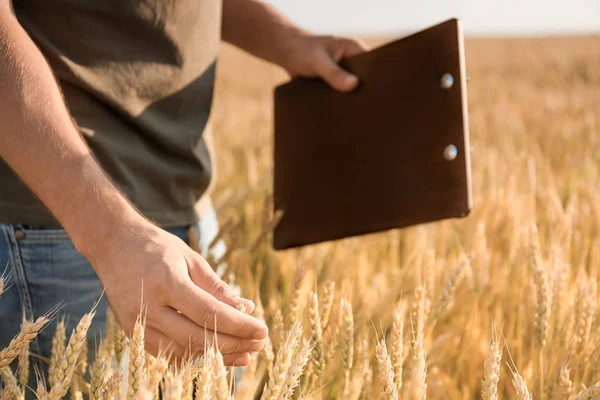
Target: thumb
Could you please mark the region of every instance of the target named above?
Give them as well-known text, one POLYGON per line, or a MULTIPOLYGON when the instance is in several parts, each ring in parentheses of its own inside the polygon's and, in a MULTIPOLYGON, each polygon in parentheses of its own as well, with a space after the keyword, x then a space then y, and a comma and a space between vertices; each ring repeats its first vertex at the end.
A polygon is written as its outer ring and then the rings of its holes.
POLYGON ((319 74, 330 86, 339 91, 346 92, 352 91, 357 87, 359 80, 357 76, 348 72, 343 69, 327 54, 323 54, 320 59, 319 66, 319 74))
POLYGON ((189 264, 189 271, 190 277, 194 284, 202 289, 220 301, 246 313, 250 313, 255 309, 255 304, 250 300, 242 298, 235 293, 234 290, 217 275, 205 259, 199 255, 194 254, 194 258, 189 264))

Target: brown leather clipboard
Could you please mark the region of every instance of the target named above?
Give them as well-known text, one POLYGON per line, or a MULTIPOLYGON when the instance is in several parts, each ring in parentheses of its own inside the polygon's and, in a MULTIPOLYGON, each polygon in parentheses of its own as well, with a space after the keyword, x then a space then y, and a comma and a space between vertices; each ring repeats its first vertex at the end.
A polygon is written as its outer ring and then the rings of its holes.
POLYGON ((452 19, 407 37, 342 61, 343 67, 360 77, 360 86, 350 94, 337 92, 319 79, 299 78, 275 88, 274 208, 283 211, 283 216, 274 231, 273 244, 277 250, 450 218, 465 217, 472 208, 466 74, 462 28, 460 20, 452 19))

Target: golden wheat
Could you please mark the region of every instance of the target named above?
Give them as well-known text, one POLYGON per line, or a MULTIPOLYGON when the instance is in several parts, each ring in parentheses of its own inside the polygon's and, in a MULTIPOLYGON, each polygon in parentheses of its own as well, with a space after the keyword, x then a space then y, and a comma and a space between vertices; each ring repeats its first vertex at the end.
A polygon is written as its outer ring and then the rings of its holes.
MULTIPOLYGON (((272 86, 286 79, 282 72, 225 47, 217 81, 213 126, 218 151, 215 160, 221 177, 214 191, 214 204, 225 224, 211 246, 222 240, 229 246, 222 260, 212 260, 240 285, 243 293, 255 294, 256 316, 269 322, 270 336, 263 351, 254 355, 240 382, 224 366, 216 344, 208 344, 203 357, 172 366, 165 354, 150 358, 143 350, 143 321, 128 339, 110 312, 104 338, 85 337, 92 315, 84 317, 67 343, 65 321, 59 321, 54 336, 46 386, 41 375, 36 388, 26 388, 28 363, 39 366, 39 357, 29 359, 27 347, 50 318, 24 322, 20 332, 0 354, 0 399, 19 399, 35 392, 41 400, 88 396, 93 400, 156 399, 160 391, 164 399, 189 399, 194 389, 196 399, 375 399, 529 399, 572 400, 598 398, 600 375, 600 317, 598 307, 600 239, 596 216, 600 215, 600 134, 600 100, 599 39, 593 38, 546 40, 468 40, 470 123, 473 149, 473 184, 475 207, 468 219, 444 222, 276 253, 265 242, 282 213, 272 213, 271 185, 272 165, 272 86), (97 342, 94 362, 87 366, 86 345, 97 342)), ((0 277, 0 296, 10 291, 10 267, 0 277)))

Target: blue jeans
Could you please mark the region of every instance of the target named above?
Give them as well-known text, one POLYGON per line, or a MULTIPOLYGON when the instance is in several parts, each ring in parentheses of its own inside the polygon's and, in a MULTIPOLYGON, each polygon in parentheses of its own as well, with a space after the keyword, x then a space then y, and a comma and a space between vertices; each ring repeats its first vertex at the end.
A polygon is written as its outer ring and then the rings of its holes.
MULTIPOLYGON (((50 358, 51 342, 58 321, 62 316, 66 317, 67 335, 69 335, 82 316, 91 310, 93 306, 102 296, 103 288, 92 266, 76 249, 66 233, 63 229, 45 227, 35 228, 18 225, 0 224, 0 275, 6 269, 10 278, 7 282, 8 288, 0 298, 0 349, 4 349, 19 331, 23 313, 30 319, 34 319, 45 314, 59 305, 58 315, 32 342, 30 347, 32 368, 29 384, 35 386, 33 365, 37 363, 41 373, 45 371, 45 363, 38 361, 50 358)), ((215 213, 212 209, 204 218, 193 227, 199 240, 198 247, 205 255, 210 243, 218 233, 219 228, 215 213)), ((88 346, 90 356, 94 354, 95 348, 104 332, 107 309, 107 299, 103 298, 99 305, 88 334, 88 346)), ((190 241, 189 227, 168 229, 187 243, 190 241)))

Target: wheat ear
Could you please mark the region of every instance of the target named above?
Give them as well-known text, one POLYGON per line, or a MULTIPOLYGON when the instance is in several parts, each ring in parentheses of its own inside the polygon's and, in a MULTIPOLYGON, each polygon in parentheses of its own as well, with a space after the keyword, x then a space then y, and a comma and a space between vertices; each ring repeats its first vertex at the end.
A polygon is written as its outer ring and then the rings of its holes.
POLYGON ((381 380, 383 384, 383 391, 387 399, 394 400, 398 400, 398 393, 394 383, 394 374, 390 356, 389 356, 385 341, 383 337, 376 346, 375 354, 381 380))
POLYGON ((363 331, 358 337, 356 348, 356 353, 358 359, 353 370, 350 388, 348 395, 345 399, 352 400, 357 400, 360 394, 369 370, 371 372, 370 365, 369 342, 368 332, 363 331))
POLYGON ((90 400, 101 400, 105 391, 107 390, 106 386, 108 382, 106 372, 109 367, 107 359, 101 357, 97 357, 90 369, 90 389, 89 393, 90 397, 90 400))
MULTIPOLYGON (((29 378, 30 362, 29 356, 30 358, 30 343, 27 343, 23 348, 21 352, 18 357, 18 377, 21 384, 21 389, 24 394, 29 378)), ((24 315, 22 321, 21 327, 25 325, 27 321, 24 315)))
MULTIPOLYGON (((535 285, 537 290, 537 300, 534 327, 535 335, 539 348, 543 348, 546 343, 549 328, 550 310, 551 305, 550 292, 546 270, 542 264, 542 260, 540 248, 539 237, 536 225, 532 224, 530 229, 531 233, 530 267, 535 285)), ((539 372, 543 375, 542 371, 539 372)))
POLYGON ((26 321, 21 328, 21 330, 17 336, 12 339, 8 346, 0 352, 0 368, 3 368, 11 364, 12 362, 23 350, 38 334, 43 327, 50 321, 46 316, 42 316, 35 321, 26 321))
POLYGON ((532 400, 531 394, 530 394, 525 381, 521 375, 520 375, 516 369, 511 371, 513 375, 512 384, 515 389, 516 395, 517 400, 532 400))
POLYGON ((218 400, 230 400, 230 389, 227 378, 227 370, 224 364, 223 359, 221 352, 217 350, 213 359, 213 374, 214 380, 216 384, 215 391, 216 397, 214 397, 218 400))
MULTIPOLYGON (((182 382, 182 395, 181 400, 192 400, 194 392, 193 389, 193 384, 195 363, 190 360, 188 360, 185 364, 180 373, 181 378, 182 382)), ((246 312, 241 310, 239 311, 246 312)))
POLYGON ((578 393, 569 397, 569 400, 594 400, 600 398, 600 381, 592 386, 584 389, 578 393))
POLYGON ((147 376, 146 380, 148 383, 148 389, 151 394, 153 399, 158 397, 159 385, 165 375, 168 368, 168 364, 167 360, 163 357, 159 356, 155 361, 151 367, 147 371, 147 376))
POLYGON ((482 382, 482 386, 481 395, 483 400, 498 400, 498 385, 500 373, 501 352, 497 337, 496 338, 495 328, 493 327, 492 337, 485 361, 484 368, 484 379, 482 382))
POLYGON ((84 345, 81 350, 78 358, 77 367, 74 372, 72 380, 70 389, 72 398, 77 399, 83 399, 82 390, 85 390, 86 383, 84 379, 85 374, 88 366, 88 346, 84 345))
POLYGON ((426 358, 424 348, 424 331, 426 300, 425 294, 426 292, 424 286, 418 286, 416 290, 411 323, 412 333, 412 349, 410 383, 408 390, 408 398, 414 400, 421 400, 426 398, 427 385, 426 380, 427 369, 426 364, 426 358))
POLYGON ((305 277, 306 267, 303 263, 296 271, 293 282, 292 286, 292 290, 289 297, 289 301, 286 314, 285 325, 288 329, 294 324, 298 317, 298 305, 300 298, 301 291, 305 277))
POLYGON ((166 374, 163 385, 163 389, 162 396, 163 400, 181 400, 183 392, 182 383, 182 377, 178 374, 176 374, 172 371, 170 371, 166 374))
POLYGON ((563 399, 568 398, 573 394, 574 390, 574 386, 570 376, 570 369, 568 364, 568 360, 562 364, 559 372, 558 387, 558 393, 554 394, 556 399, 563 399))
POLYGON ((297 346, 302 333, 302 329, 299 322, 295 322, 289 331, 284 342, 279 350, 271 373, 265 389, 261 398, 263 400, 274 400, 279 398, 293 358, 294 350, 297 346))
POLYGON ((464 256, 448 277, 443 286, 436 305, 435 314, 432 318, 436 320, 445 315, 451 308, 453 304, 456 291, 464 275, 463 273, 468 262, 468 258, 464 256))
POLYGON ((583 352, 588 344, 592 327, 597 309, 597 283, 595 277, 589 277, 583 271, 578 278, 578 288, 577 292, 578 298, 576 305, 576 309, 577 317, 575 329, 575 353, 579 353, 583 352))
POLYGON ((1 394, 0 398, 5 399, 20 399, 22 396, 22 391, 20 388, 17 380, 10 368, 8 366, 0 368, 0 377, 2 378, 2 382, 4 386, 4 391, 0 393, 1 394))
POLYGON ((130 399, 134 397, 144 378, 145 357, 144 342, 144 325, 141 313, 136 320, 131 339, 129 349, 129 357, 128 378, 127 382, 128 388, 127 394, 130 399))
POLYGON ((309 342, 305 341, 297 352, 293 360, 283 385, 279 399, 284 400, 292 398, 295 389, 299 386, 301 377, 308 362, 309 362, 312 349, 309 342))
POLYGON ((120 396, 122 377, 119 372, 115 372, 108 381, 107 385, 107 389, 104 393, 103 400, 112 400, 119 399, 120 396))
POLYGON ((404 345, 404 321, 406 310, 406 301, 400 301, 395 310, 393 322, 390 337, 391 344, 390 347, 391 358, 394 374, 394 379, 395 385, 398 391, 402 388, 403 380, 402 373, 403 375, 404 345))
POLYGON ((322 293, 320 296, 321 300, 321 307, 320 311, 321 317, 321 323, 323 331, 325 331, 330 321, 331 312, 335 297, 335 282, 330 280, 331 281, 327 281, 323 288, 322 293))
POLYGON ((196 383, 195 400, 210 400, 214 399, 215 395, 214 390, 215 387, 213 377, 212 379, 215 353, 212 348, 208 348, 204 355, 203 359, 203 363, 196 383))
POLYGON ((350 390, 350 379, 351 373, 354 363, 354 320, 352 306, 349 300, 343 298, 341 307, 342 311, 342 337, 343 349, 342 358, 344 369, 344 381, 343 398, 347 398, 350 390))
POLYGON ((111 359, 114 355, 115 343, 118 324, 114 315, 110 309, 107 310, 106 318, 105 335, 100 347, 100 353, 104 358, 111 359))
POLYGON ((280 309, 276 309, 273 314, 272 327, 271 333, 272 343, 274 350, 278 350, 280 347, 285 337, 284 319, 282 313, 280 309))
POLYGON ((128 339, 125 333, 117 322, 114 327, 114 351, 116 360, 119 367, 118 370, 120 370, 121 363, 128 343, 128 339))
POLYGON ((57 324, 54 335, 52 339, 51 358, 48 374, 48 376, 50 387, 54 387, 59 383, 60 375, 60 362, 64 354, 66 347, 66 326, 64 318, 62 318, 57 324))
POLYGON ((309 297, 308 312, 308 321, 311 329, 313 350, 311 360, 314 375, 313 378, 313 382, 320 382, 322 378, 324 369, 323 338, 321 323, 321 319, 319 313, 319 306, 318 297, 315 292, 311 292, 309 297))
MULTIPOLYGON (((265 346, 260 354, 263 355, 266 360, 266 366, 268 375, 272 369, 275 356, 274 355, 274 351, 272 342, 270 338, 271 335, 265 339, 265 346)), ((260 295, 256 295, 255 305, 256 305, 254 313, 257 318, 264 321, 265 320, 264 315, 264 310, 260 295)))
POLYGON ((49 400, 49 394, 46 387, 46 383, 39 372, 39 371, 36 370, 36 389, 35 393, 38 400, 49 400))
POLYGON ((83 346, 87 346, 87 332, 91 324, 95 312, 91 312, 83 316, 71 335, 63 356, 60 360, 59 370, 57 373, 57 382, 55 386, 51 387, 49 398, 52 400, 57 400, 65 396, 68 390, 79 359, 79 355, 83 346))

